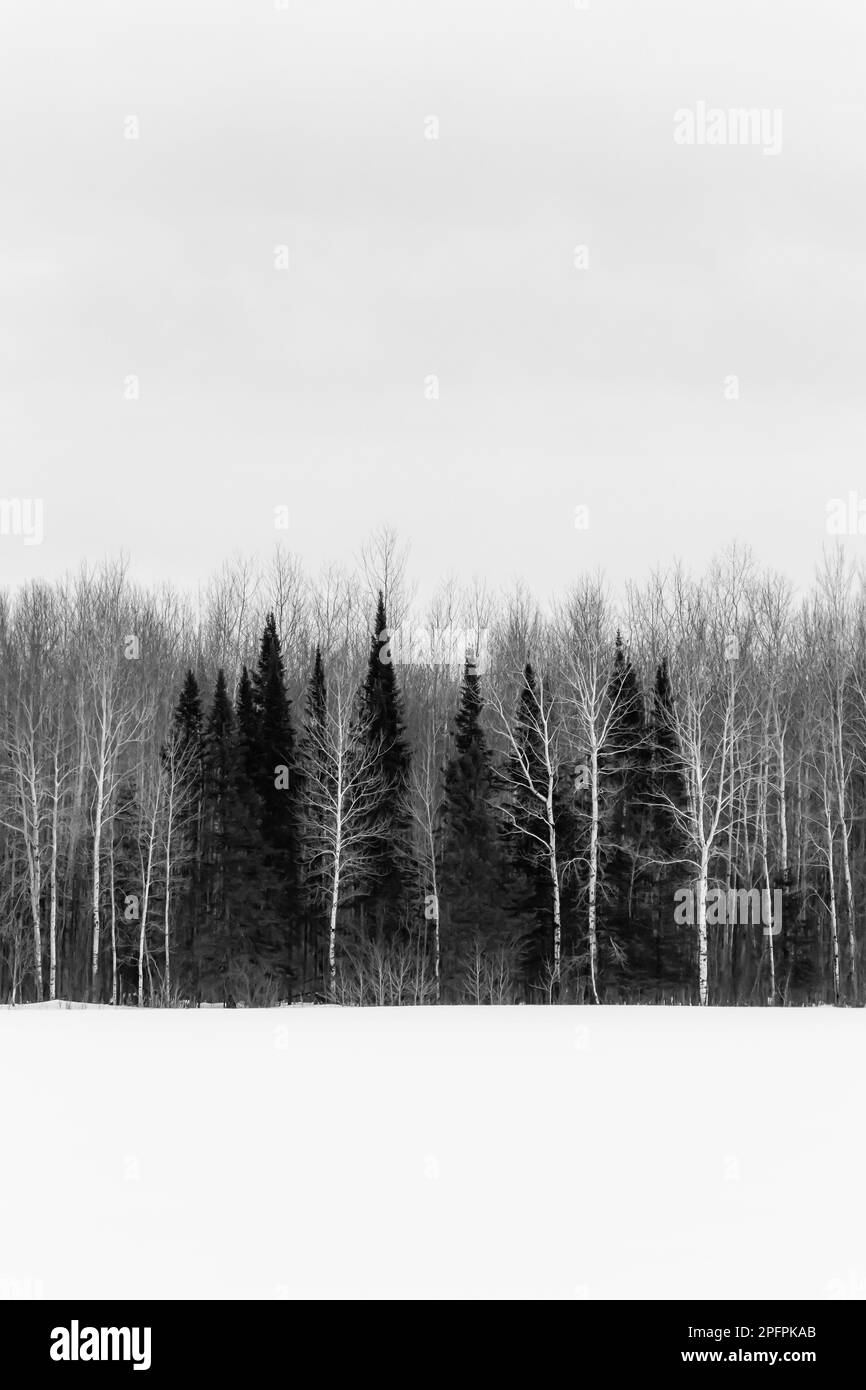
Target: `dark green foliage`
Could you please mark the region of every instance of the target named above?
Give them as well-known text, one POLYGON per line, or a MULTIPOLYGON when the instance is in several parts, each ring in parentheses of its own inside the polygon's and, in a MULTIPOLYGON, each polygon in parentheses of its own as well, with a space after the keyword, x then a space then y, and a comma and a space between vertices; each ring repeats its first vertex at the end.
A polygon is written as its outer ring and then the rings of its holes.
POLYGON ((258 937, 263 953, 288 982, 294 973, 295 957, 302 938, 303 927, 300 894, 300 838, 298 809, 301 782, 281 648, 274 615, 270 613, 265 622, 257 666, 248 689, 242 678, 238 708, 239 729, 260 806, 260 828, 265 847, 264 863, 267 873, 272 910, 258 937))
POLYGON ((413 878, 408 805, 410 768, 410 753, 405 739, 403 709, 389 642, 384 598, 380 590, 366 678, 360 693, 360 712, 366 740, 376 750, 379 791, 371 817, 376 833, 370 849, 371 889, 363 898, 363 912, 367 933, 388 938, 407 926, 412 908, 413 878))
POLYGON ((198 749, 201 743, 203 728, 203 717, 200 693, 196 676, 192 670, 188 670, 174 716, 174 727, 183 746, 191 745, 198 749))
POLYGON ((180 926, 174 943, 181 976, 185 975, 195 983, 197 971, 196 939, 203 913, 202 893, 203 823, 205 788, 204 727, 200 690, 194 671, 188 670, 174 716, 173 729, 178 755, 187 763, 191 780, 190 810, 183 830, 182 853, 178 856, 183 866, 176 889, 177 916, 180 926))
POLYGON ((483 701, 480 678, 468 661, 464 669, 458 712, 455 717, 453 750, 445 770, 442 827, 443 852, 440 873, 441 942, 444 974, 458 977, 467 953, 478 947, 484 952, 505 951, 516 957, 520 931, 514 898, 517 888, 494 804, 494 775, 482 722, 483 701))
POLYGON ((609 735, 599 757, 600 824, 599 829, 600 987, 611 981, 629 983, 651 980, 653 967, 653 938, 639 912, 645 887, 641 871, 647 831, 647 795, 649 784, 650 753, 645 722, 643 697, 634 667, 624 650, 621 635, 617 632, 613 664, 608 684, 609 735))
POLYGON ((251 707, 255 720, 249 735, 255 739, 257 768, 256 784, 263 806, 263 834, 267 843, 282 853, 281 872, 289 879, 294 879, 297 865, 296 845, 297 839, 294 787, 298 772, 295 759, 295 738, 290 713, 290 700, 287 693, 283 660, 274 616, 271 612, 267 618, 262 638, 258 663, 252 678, 251 707), (287 780, 288 786, 279 785, 287 780))
POLYGON ((245 750, 241 747, 224 674, 220 669, 205 733, 205 826, 207 838, 207 929, 199 951, 202 995, 219 999, 238 984, 255 992, 264 977, 278 978, 268 951, 263 948, 273 928, 274 912, 272 889, 263 866, 265 851, 261 831, 261 803, 246 766, 245 750))

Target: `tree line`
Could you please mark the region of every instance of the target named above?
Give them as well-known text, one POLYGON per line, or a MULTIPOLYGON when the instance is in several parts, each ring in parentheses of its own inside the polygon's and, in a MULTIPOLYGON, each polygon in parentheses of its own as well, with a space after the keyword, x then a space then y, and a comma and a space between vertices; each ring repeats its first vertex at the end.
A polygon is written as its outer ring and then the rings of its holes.
POLYGON ((567 594, 543 607, 521 585, 502 595, 450 581, 419 611, 396 538, 385 530, 365 546, 358 571, 310 577, 281 549, 266 569, 235 559, 195 597, 133 585, 122 561, 53 584, 37 582, 0 597, 0 998, 9 1003, 58 998, 145 1005, 248 1004, 311 1001, 361 1004, 621 1002, 861 1004, 866 728, 866 590, 840 551, 828 556, 806 597, 734 547, 696 579, 674 565, 613 601, 600 577, 581 577, 567 594))

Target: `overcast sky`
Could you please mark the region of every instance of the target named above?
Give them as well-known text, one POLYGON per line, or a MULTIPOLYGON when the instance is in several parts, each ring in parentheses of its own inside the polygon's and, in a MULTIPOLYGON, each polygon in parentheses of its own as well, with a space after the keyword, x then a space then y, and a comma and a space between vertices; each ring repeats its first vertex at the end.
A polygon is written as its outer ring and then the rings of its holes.
MULTIPOLYGON (((3 0, 0 9, 0 293, 2 497, 44 499, 44 543, 0 536, 0 579, 53 574, 125 548, 138 578, 196 584, 233 551, 267 554, 281 538, 311 567, 354 558, 366 533, 387 520, 408 544, 422 594, 447 570, 504 584, 519 573, 539 595, 568 584, 579 569, 602 566, 616 585, 678 555, 696 568, 735 537, 804 585, 825 543, 826 501, 857 489, 866 504, 864 198, 866 10, 860 0, 588 0, 375 0, 3 0), (782 112, 782 148, 676 144, 675 112, 700 104, 782 112), (274 508, 289 505, 289 530, 275 531, 274 508), (589 507, 588 530, 574 528, 577 506, 589 507), (274 266, 277 246, 288 247, 288 270, 274 266)), ((845 543, 866 556, 866 536, 845 543)))

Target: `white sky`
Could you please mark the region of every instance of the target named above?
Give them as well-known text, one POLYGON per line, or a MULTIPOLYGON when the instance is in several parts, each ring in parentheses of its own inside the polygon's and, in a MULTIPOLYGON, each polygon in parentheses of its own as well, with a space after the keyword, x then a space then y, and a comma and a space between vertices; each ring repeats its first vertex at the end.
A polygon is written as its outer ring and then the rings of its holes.
MULTIPOLYGON (((661 0, 591 0, 588 12, 565 0, 288 0, 284 11, 268 0, 4 0, 0 9, 0 437, 3 497, 44 498, 45 543, 0 535, 0 579, 52 574, 124 548, 138 577, 196 584, 233 551, 267 554, 281 538, 310 566, 353 559, 365 534, 386 520, 411 547, 413 576, 429 591, 446 570, 503 584, 519 573, 540 596, 601 565, 616 584, 678 555, 696 567, 735 537, 803 584, 825 544, 826 500, 858 489, 864 500, 864 184, 866 11, 859 0, 661 0), (674 111, 697 105, 782 109, 784 140, 777 158, 755 147, 676 146, 674 111), (290 504, 289 532, 274 532, 274 507, 290 504), (123 400, 125 377, 140 376, 140 400, 123 400), (289 272, 274 270, 274 246, 289 246, 289 272), (577 505, 589 505, 590 529, 574 530, 577 505), (123 139, 127 116, 139 118, 140 140, 123 139), (725 377, 739 377, 739 400, 725 399, 725 377), (427 375, 439 376, 439 400, 424 397, 427 375), (439 118, 439 140, 425 140, 425 118, 439 118), (588 246, 589 269, 573 266, 578 244, 588 246)), ((866 557, 866 536, 845 542, 866 557)))

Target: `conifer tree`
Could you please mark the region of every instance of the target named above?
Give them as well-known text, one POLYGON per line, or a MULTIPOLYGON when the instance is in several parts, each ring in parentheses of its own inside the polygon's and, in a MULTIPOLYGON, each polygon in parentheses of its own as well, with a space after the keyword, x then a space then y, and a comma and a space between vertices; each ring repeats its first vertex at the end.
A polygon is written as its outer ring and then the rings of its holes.
POLYGON ((187 673, 174 714, 173 735, 177 743, 179 756, 190 771, 190 806, 183 833, 183 847, 184 877, 178 894, 180 920, 186 924, 186 930, 179 944, 181 969, 190 977, 195 993, 197 989, 196 937, 202 913, 202 843, 205 782, 203 714, 199 684, 191 668, 187 673))
POLYGON ((376 750, 378 794, 372 815, 376 832, 370 855, 372 888, 362 905, 369 932, 389 937, 408 921, 411 862, 408 801, 409 793, 410 753, 405 739, 402 700, 395 673, 383 594, 379 591, 375 624, 365 681, 360 692, 360 716, 368 745, 376 750))
POLYGON ((621 634, 617 631, 613 666, 608 687, 608 696, 611 706, 610 732, 602 757, 603 774, 607 785, 606 801, 610 809, 608 816, 608 831, 619 843, 624 839, 637 809, 636 793, 647 762, 646 734, 642 693, 633 664, 624 651, 621 634))
POLYGON ((257 782, 259 771, 260 738, 259 723, 255 706, 252 683, 247 668, 244 664, 238 686, 236 700, 237 739, 242 765, 247 777, 254 786, 257 782))
POLYGON ((264 627, 257 666, 251 681, 251 710, 247 710, 247 697, 244 689, 244 709, 238 713, 250 726, 243 736, 255 749, 256 775, 254 785, 261 803, 261 830, 266 849, 266 864, 275 897, 276 916, 270 948, 275 960, 281 960, 287 981, 292 976, 294 955, 302 936, 299 863, 300 855, 298 810, 300 786, 300 771, 295 750, 295 738, 280 642, 274 614, 269 612, 264 627))
POLYGON ((468 659, 464 668, 459 707, 454 722, 454 744, 444 775, 443 842, 441 874, 442 892, 442 947, 445 971, 455 975, 468 948, 490 953, 499 950, 517 956, 519 923, 513 899, 516 887, 494 805, 494 773, 482 721, 483 700, 481 682, 474 665, 468 659))
POLYGON ((273 920, 274 910, 264 865, 257 794, 247 774, 225 677, 220 669, 205 735, 206 830, 208 839, 208 930, 202 946, 202 991, 223 998, 234 997, 236 992, 245 992, 249 998, 261 992, 268 976, 269 960, 262 950, 261 937, 273 920))
POLYGON ((233 771, 233 717, 224 671, 220 668, 216 681, 211 708, 206 724, 204 738, 205 792, 206 801, 204 825, 206 848, 204 871, 207 926, 199 951, 199 981, 205 993, 216 986, 220 969, 226 964, 229 951, 230 894, 229 879, 231 865, 229 852, 233 771))
POLYGON ((327 706, 327 702, 324 666, 320 646, 316 645, 314 665, 308 689, 306 709, 307 723, 315 725, 320 728, 324 726, 327 706))
POLYGON ((191 745, 198 750, 201 743, 203 728, 203 721, 201 699, 198 683, 194 671, 188 669, 174 715, 174 727, 184 746, 191 745))

